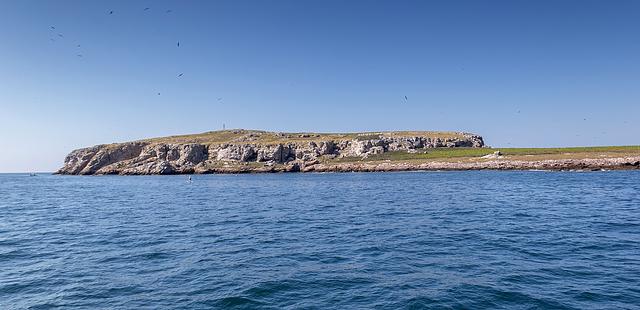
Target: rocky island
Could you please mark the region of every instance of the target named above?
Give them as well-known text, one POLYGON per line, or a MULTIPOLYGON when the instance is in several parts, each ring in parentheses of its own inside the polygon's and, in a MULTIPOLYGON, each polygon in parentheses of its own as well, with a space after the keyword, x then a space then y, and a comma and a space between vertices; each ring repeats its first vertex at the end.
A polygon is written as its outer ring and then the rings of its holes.
POLYGON ((207 132, 202 134, 175 136, 93 146, 72 151, 65 159, 63 167, 56 172, 60 174, 85 175, 121 174, 126 175, 284 172, 331 172, 433 170, 526 169, 559 170, 640 169, 640 146, 571 148, 497 149, 486 147, 482 137, 475 134, 459 132, 404 131, 351 133, 282 133, 239 129, 207 132))

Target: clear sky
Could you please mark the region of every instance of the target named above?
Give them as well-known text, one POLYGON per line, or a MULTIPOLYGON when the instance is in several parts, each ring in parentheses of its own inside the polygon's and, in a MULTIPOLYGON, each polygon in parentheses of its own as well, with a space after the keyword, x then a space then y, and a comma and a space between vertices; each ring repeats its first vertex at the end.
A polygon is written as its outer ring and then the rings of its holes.
POLYGON ((296 1, 67 1, 0 0, 0 172, 56 170, 71 149, 98 144, 160 136, 201 132, 227 127, 281 131, 319 131, 444 130, 467 131, 482 134, 489 145, 500 147, 533 146, 620 145, 640 144, 640 1, 344 1, 338 0, 296 1))

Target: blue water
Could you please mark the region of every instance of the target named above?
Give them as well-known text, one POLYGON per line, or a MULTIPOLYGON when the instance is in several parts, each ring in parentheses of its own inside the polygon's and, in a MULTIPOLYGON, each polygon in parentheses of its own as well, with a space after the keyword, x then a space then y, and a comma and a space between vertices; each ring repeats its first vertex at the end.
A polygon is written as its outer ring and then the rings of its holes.
POLYGON ((97 308, 286 309, 302 308, 333 309, 461 308, 526 309, 609 309, 637 308, 640 303, 640 172, 468 172, 224 175, 194 176, 194 182, 186 183, 186 176, 105 177, 0 175, 0 309, 97 308))

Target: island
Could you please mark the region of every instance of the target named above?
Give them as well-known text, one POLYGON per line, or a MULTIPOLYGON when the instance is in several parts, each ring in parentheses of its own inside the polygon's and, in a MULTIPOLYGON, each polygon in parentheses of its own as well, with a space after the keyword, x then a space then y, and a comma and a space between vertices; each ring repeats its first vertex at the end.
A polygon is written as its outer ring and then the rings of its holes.
POLYGON ((640 146, 573 147, 561 148, 492 148, 485 145, 483 138, 479 135, 463 132, 403 131, 350 133, 289 133, 236 129, 206 132, 199 134, 174 136, 100 145, 74 150, 65 158, 64 166, 55 173, 74 175, 146 175, 232 173, 303 172, 354 172, 431 170, 596 170, 640 169, 640 146))

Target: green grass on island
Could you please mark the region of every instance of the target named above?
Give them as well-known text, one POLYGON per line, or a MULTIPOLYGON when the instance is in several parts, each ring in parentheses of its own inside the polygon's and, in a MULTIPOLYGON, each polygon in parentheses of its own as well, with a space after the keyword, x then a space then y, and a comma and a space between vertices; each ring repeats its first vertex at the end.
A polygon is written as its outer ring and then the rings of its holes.
POLYGON ((419 149, 414 153, 409 153, 405 151, 393 151, 375 155, 371 155, 366 158, 358 157, 350 157, 338 158, 330 161, 335 162, 372 161, 406 161, 421 160, 463 158, 480 158, 498 151, 504 156, 508 157, 527 156, 550 157, 545 155, 563 155, 570 158, 577 157, 588 157, 594 155, 640 155, 640 146, 601 146, 597 147, 576 147, 554 148, 448 148, 435 148, 419 149))
POLYGON ((236 129, 213 131, 198 134, 180 135, 140 140, 153 143, 200 143, 212 145, 217 145, 227 143, 247 142, 266 145, 290 142, 301 143, 312 141, 358 140, 359 141, 376 139, 393 136, 398 137, 406 136, 409 137, 422 137, 446 139, 449 138, 463 138, 463 134, 456 132, 432 131, 401 131, 379 132, 334 133, 318 133, 300 132, 282 133, 257 130, 236 129))

